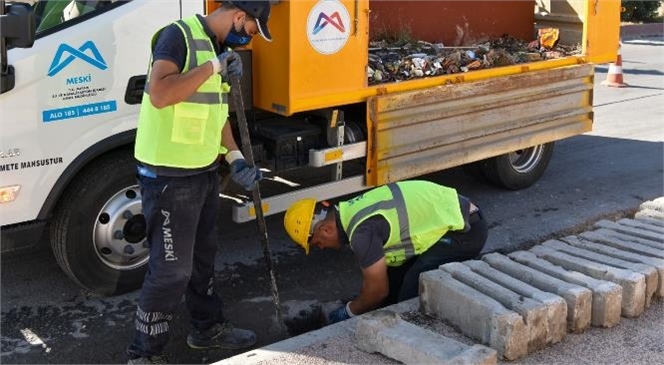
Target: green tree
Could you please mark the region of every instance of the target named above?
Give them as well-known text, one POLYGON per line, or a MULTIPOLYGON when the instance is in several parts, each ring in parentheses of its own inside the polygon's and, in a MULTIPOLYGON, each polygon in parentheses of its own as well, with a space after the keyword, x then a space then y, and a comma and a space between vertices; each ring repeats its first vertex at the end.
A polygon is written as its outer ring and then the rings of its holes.
POLYGON ((624 11, 621 14, 621 21, 630 22, 648 22, 653 20, 658 17, 658 10, 662 3, 662 1, 627 1, 623 0, 621 3, 624 11))

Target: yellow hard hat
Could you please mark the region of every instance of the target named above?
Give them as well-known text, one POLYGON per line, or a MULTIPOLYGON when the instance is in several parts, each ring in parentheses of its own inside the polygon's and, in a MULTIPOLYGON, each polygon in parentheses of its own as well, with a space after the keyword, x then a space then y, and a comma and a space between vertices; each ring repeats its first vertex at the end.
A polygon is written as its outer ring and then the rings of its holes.
POLYGON ((302 247, 307 255, 309 251, 309 238, 312 220, 316 204, 316 199, 304 199, 295 203, 288 208, 284 217, 284 226, 290 238, 302 247))

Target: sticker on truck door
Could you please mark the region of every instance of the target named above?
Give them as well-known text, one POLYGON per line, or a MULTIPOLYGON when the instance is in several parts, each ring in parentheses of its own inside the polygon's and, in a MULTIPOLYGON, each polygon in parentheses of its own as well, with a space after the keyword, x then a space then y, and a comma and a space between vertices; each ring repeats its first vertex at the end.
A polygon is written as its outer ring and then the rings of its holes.
POLYGON ((310 43, 317 52, 326 55, 330 55, 336 53, 343 48, 349 38, 350 30, 350 17, 345 5, 336 0, 322 0, 315 5, 311 10, 308 16, 307 25, 307 36, 310 43))
POLYGON ((50 122, 117 111, 117 104, 115 100, 104 100, 112 83, 112 75, 109 71, 109 67, 98 46, 93 41, 89 40, 78 46, 65 43, 59 45, 50 63, 47 73, 49 82, 48 94, 45 99, 53 108, 42 110, 42 122, 50 122))
POLYGON ((75 60, 78 59, 91 65, 101 70, 106 70, 108 67, 100 52, 92 41, 86 41, 80 48, 76 49, 64 43, 59 46, 48 72, 48 76, 52 77, 54 76, 70 64, 75 60), (87 50, 92 55, 86 55, 87 50))

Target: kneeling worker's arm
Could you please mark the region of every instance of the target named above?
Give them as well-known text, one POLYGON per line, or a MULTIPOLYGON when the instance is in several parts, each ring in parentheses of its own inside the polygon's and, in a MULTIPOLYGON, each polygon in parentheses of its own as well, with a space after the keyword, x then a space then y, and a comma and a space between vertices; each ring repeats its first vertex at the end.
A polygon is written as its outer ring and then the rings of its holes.
POLYGON ((363 279, 363 285, 359 297, 348 304, 348 309, 355 315, 361 314, 380 306, 389 294, 389 284, 387 272, 386 258, 382 258, 367 268, 362 269, 363 279))

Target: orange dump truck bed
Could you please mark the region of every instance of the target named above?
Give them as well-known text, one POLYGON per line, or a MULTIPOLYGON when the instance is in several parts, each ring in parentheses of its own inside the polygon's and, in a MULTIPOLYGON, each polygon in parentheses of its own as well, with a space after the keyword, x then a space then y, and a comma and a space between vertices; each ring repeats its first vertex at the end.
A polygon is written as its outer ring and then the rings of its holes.
MULTIPOLYGON (((614 62, 618 48, 620 0, 443 1, 316 0, 278 1, 272 8, 270 23, 273 42, 255 41, 252 45, 252 68, 253 106, 294 124, 307 124, 304 115, 326 116, 320 131, 328 143, 307 149, 310 167, 338 165, 332 182, 269 198, 267 214, 283 211, 298 197, 331 198, 374 186, 416 177, 444 169, 476 162, 483 177, 507 189, 521 189, 535 183, 545 170, 553 150, 552 142, 592 130, 593 119, 594 63, 614 62), (435 72, 435 76, 427 76, 398 81, 394 78, 369 80, 375 57, 370 58, 370 42, 386 35, 443 44, 447 47, 476 46, 487 39, 509 35, 527 42, 534 40, 540 28, 557 28, 560 39, 578 46, 580 52, 543 61, 528 57, 499 67, 489 62, 465 72, 435 72), (341 162, 366 157, 365 176, 341 177, 341 162), (365 139, 344 143, 343 129, 353 125, 365 139), (347 115, 348 119, 336 122, 339 115, 347 115)), ((246 221, 254 216, 247 204, 233 211, 235 221, 246 221)))
MULTIPOLYGON (((515 69, 504 68, 473 75, 474 72, 405 82, 400 85, 386 85, 368 86, 367 71, 369 40, 383 32, 407 32, 415 39, 452 44, 458 36, 457 26, 466 32, 464 39, 465 44, 484 37, 495 37, 507 34, 526 40, 535 39, 535 1, 385 1, 353 0, 298 0, 280 2, 273 7, 270 24, 274 39, 272 43, 254 42, 254 107, 285 115, 366 101, 368 97, 385 93, 413 90, 454 82, 464 82, 513 74, 515 69)), ((619 0, 602 1, 599 8, 594 0, 571 0, 581 4, 588 14, 577 14, 583 21, 583 55, 569 60, 549 62, 544 65, 531 64, 518 68, 518 73, 590 62, 608 62, 614 57, 618 42, 619 0)))

